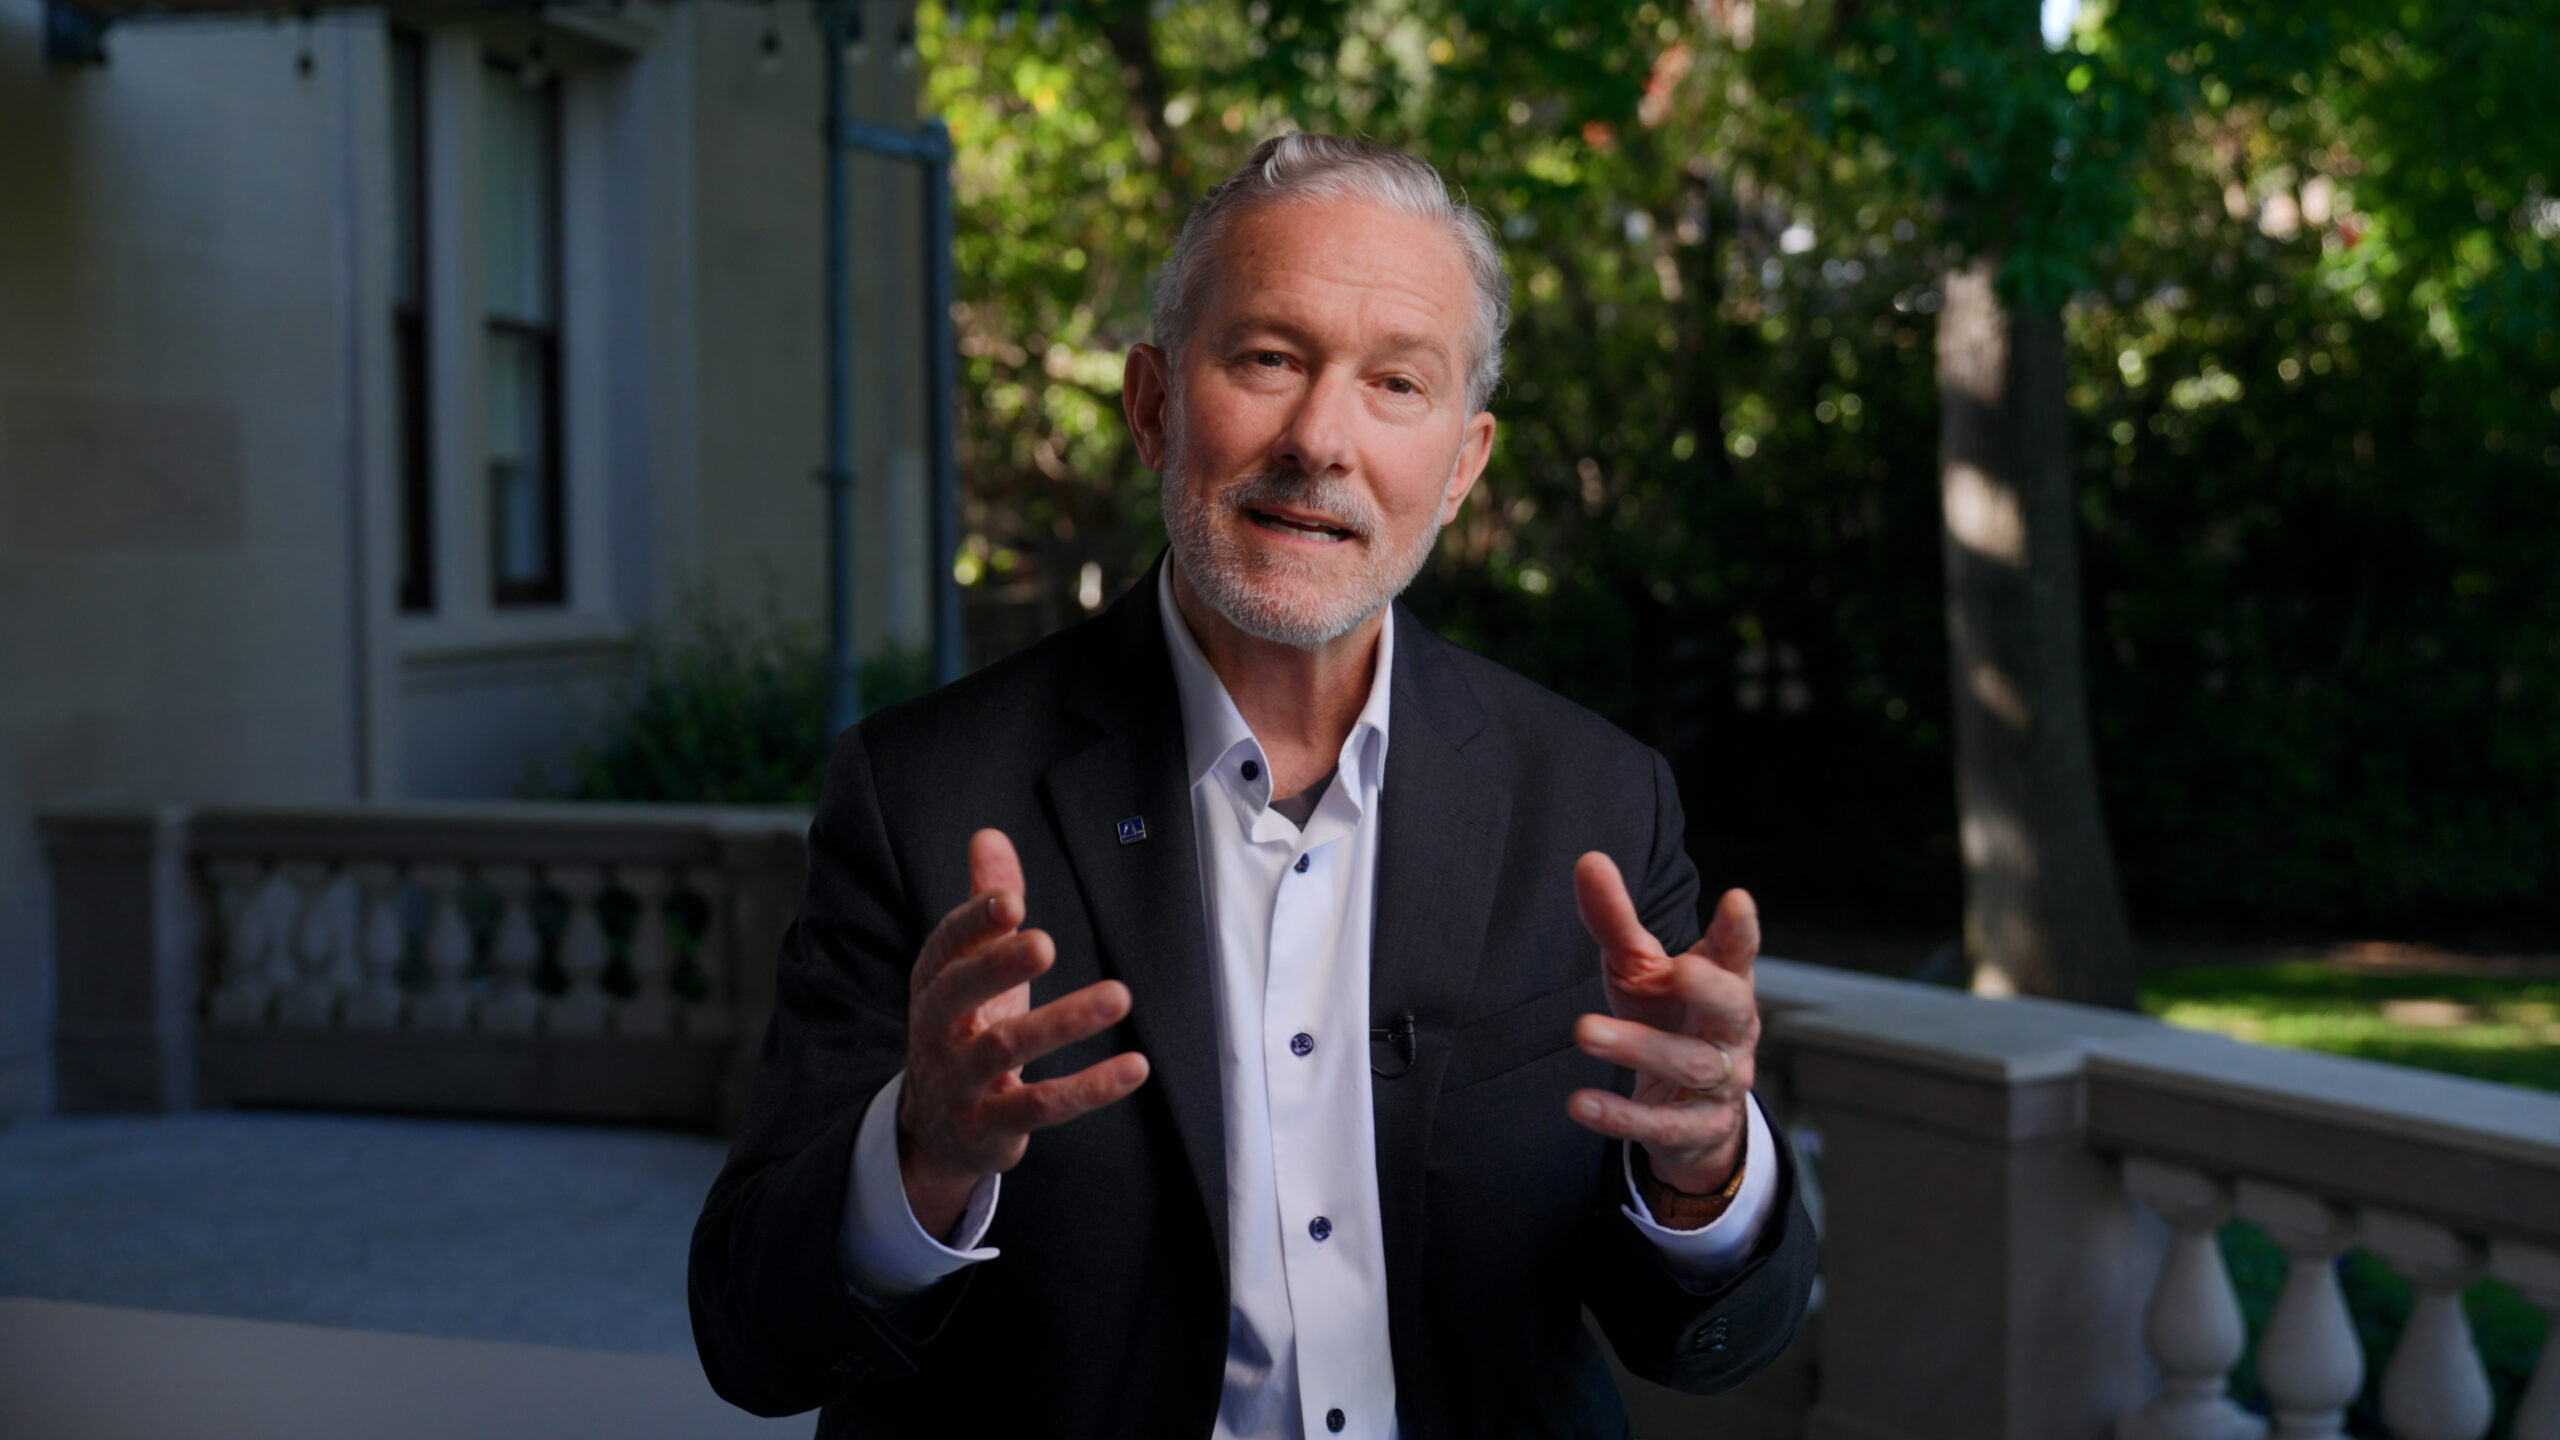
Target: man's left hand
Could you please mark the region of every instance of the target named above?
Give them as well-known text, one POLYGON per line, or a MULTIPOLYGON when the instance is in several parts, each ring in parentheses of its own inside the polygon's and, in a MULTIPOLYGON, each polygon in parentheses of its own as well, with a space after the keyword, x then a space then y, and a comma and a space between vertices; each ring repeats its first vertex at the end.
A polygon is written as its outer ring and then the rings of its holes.
POLYGON ((1640 919, 1614 861, 1596 850, 1580 857, 1574 874, 1580 918, 1599 945, 1611 1017, 1584 1015, 1577 1023, 1575 1039, 1584 1052, 1634 1071, 1637 1080, 1631 1097, 1593 1089, 1578 1090, 1567 1099, 1570 1116, 1592 1130, 1642 1146, 1654 1178, 1680 1192, 1710 1195, 1725 1188, 1740 1161, 1759 1025, 1752 971, 1761 939, 1755 906, 1746 891, 1726 891, 1703 938, 1683 954, 1669 956, 1640 919))

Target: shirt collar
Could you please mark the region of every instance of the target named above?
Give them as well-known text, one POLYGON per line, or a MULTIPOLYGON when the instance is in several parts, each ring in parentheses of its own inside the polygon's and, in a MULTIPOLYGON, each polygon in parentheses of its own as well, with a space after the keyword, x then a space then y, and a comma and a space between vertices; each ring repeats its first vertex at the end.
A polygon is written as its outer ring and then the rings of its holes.
MULTIPOLYGON (((1241 749, 1259 757, 1261 747, 1189 629, 1172 596, 1170 571, 1175 562, 1169 554, 1159 569, 1157 599, 1182 710, 1188 772, 1193 786, 1220 769, 1229 756, 1241 749)), ((1395 611, 1391 604, 1385 612, 1370 692, 1338 759, 1345 778, 1372 792, 1382 783, 1388 736, 1395 640, 1395 611)), ((1268 786, 1267 776, 1257 788, 1268 786)))

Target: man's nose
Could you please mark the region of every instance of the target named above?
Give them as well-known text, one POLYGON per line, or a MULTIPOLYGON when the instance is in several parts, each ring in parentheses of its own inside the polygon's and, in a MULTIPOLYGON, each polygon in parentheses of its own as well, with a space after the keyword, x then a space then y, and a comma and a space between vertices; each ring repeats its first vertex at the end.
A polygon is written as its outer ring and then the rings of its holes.
POLYGON ((1350 460, 1349 431, 1351 408, 1357 404, 1356 388, 1350 375, 1328 366, 1315 374, 1278 438, 1274 459, 1284 466, 1311 475, 1329 474, 1347 468, 1350 460))

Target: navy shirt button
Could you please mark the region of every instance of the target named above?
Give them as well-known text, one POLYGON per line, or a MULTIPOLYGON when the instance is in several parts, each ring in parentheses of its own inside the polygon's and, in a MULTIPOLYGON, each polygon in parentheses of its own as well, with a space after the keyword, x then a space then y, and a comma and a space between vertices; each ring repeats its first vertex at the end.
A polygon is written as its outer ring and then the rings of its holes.
POLYGON ((1328 1217, 1318 1216, 1310 1222, 1309 1232, 1316 1241, 1322 1242, 1328 1239, 1333 1229, 1328 1217))
POLYGON ((1296 872, 1301 874, 1307 873, 1311 856, 1303 855, 1296 862, 1294 868, 1296 872))
POLYGON ((1325 1418, 1328 1431, 1339 1432, 1344 1429, 1348 1419, 1340 1408, 1333 1408, 1328 1410, 1325 1418))
POLYGON ((1290 1049, 1294 1056, 1304 1057, 1311 1053, 1314 1048, 1313 1037, 1303 1031, 1291 1037, 1290 1049))
POLYGON ((1245 781, 1250 782, 1257 780, 1260 774, 1260 768, 1256 761, 1248 760, 1242 764, 1241 771, 1242 777, 1245 781))

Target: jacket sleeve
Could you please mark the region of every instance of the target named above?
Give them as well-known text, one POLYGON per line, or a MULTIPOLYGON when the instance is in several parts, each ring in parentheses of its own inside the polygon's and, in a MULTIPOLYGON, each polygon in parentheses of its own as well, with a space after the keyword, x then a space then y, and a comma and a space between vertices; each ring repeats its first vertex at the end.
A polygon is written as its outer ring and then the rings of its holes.
POLYGON ((923 937, 882 818, 864 737, 857 727, 838 740, 808 840, 807 880, 800 910, 779 955, 774 1008, 745 1115, 692 1236, 687 1290, 697 1347, 712 1388, 732 1403, 760 1415, 786 1415, 817 1407, 865 1381, 911 1375, 917 1349, 938 1333, 967 1287, 967 1270, 894 1307, 874 1308, 856 1299, 841 1277, 837 1250, 854 1141, 866 1106, 903 1064, 909 972, 923 937))
MULTIPOLYGON (((1815 1271, 1815 1238, 1783 1141, 1770 1156, 1749 1159, 1781 1167, 1774 1210, 1749 1255, 1706 1294, 1692 1293, 1674 1279, 1653 1246, 1618 1210, 1624 1199, 1620 1147, 1612 1145, 1593 1207, 1597 1264, 1586 1300, 1626 1367, 1647 1379, 1695 1394, 1715 1393, 1738 1384, 1769 1364, 1783 1351, 1801 1322, 1815 1271)), ((1698 940, 1700 880, 1686 853, 1684 817, 1668 765, 1654 755, 1655 831, 1637 907, 1648 928, 1674 954, 1698 940)))

